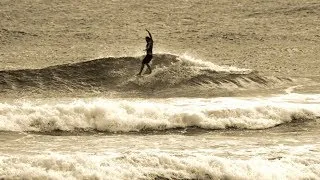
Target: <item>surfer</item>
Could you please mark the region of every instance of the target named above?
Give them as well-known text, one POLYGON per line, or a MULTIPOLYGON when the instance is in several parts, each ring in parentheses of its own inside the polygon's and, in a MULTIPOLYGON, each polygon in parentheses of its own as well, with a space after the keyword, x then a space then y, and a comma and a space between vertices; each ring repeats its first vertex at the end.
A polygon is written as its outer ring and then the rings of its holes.
POLYGON ((145 64, 148 68, 150 72, 150 75, 152 71, 150 66, 149 63, 152 59, 153 57, 152 55, 153 41, 151 33, 146 29, 147 33, 148 31, 149 36, 145 36, 147 37, 145 38, 147 43, 145 51, 146 51, 146 55, 142 62, 140 72, 139 71, 138 75, 142 75, 141 74, 144 68, 144 66, 145 64))

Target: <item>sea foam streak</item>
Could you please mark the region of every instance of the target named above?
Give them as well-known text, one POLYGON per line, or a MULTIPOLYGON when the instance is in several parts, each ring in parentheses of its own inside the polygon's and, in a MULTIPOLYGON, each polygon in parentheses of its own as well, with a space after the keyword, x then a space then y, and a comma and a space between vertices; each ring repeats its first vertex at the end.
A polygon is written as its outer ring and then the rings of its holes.
POLYGON ((27 101, 12 103, 0 103, 0 130, 5 131, 25 131, 48 132, 57 130, 66 131, 76 131, 74 130, 89 131, 122 132, 153 130, 165 130, 177 128, 197 127, 204 129, 224 129, 228 128, 249 129, 263 129, 273 127, 280 124, 296 121, 315 120, 319 116, 320 112, 319 104, 313 99, 308 104, 305 96, 301 95, 304 102, 292 102, 280 101, 281 97, 261 98, 253 98, 249 99, 239 98, 188 99, 181 98, 165 99, 151 99, 147 100, 143 99, 104 99, 102 98, 73 100, 66 102, 59 101, 47 103, 44 101, 27 101))

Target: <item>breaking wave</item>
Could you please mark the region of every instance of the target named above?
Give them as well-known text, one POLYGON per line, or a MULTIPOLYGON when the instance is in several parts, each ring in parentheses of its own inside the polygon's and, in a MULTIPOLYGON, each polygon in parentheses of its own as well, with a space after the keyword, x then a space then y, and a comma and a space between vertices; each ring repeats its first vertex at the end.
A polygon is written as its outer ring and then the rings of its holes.
MULTIPOLYGON (((152 62, 153 70, 152 74, 139 77, 135 76, 140 68, 141 57, 118 57, 120 58, 111 57, 73 64, 68 64, 53 66, 41 69, 29 69, 0 71, 0 88, 2 92, 10 93, 15 92, 30 92, 34 91, 41 92, 55 91, 62 92, 75 92, 79 91, 92 92, 101 92, 112 91, 125 94, 129 92, 161 94, 163 91, 168 92, 180 93, 182 96, 191 90, 195 90, 199 93, 208 91, 208 88, 215 89, 229 90, 236 89, 268 88, 273 85, 292 82, 293 80, 289 78, 273 77, 269 77, 263 76, 256 72, 246 69, 241 69, 233 67, 228 67, 218 66, 212 63, 199 60, 184 56, 182 57, 169 54, 156 54, 152 62)), ((191 93, 195 96, 198 93, 191 93)))
POLYGON ((43 132, 52 132, 56 131, 75 132, 79 131, 90 132, 98 131, 115 133, 122 132, 164 131, 179 128, 189 128, 193 127, 201 129, 209 130, 233 128, 238 129, 264 129, 292 122, 303 122, 309 120, 315 120, 319 117, 320 113, 317 103, 302 104, 289 102, 277 102, 277 100, 249 99, 224 98, 206 99, 179 99, 144 100, 140 99, 135 100, 107 99, 75 100, 67 102, 52 102, 48 103, 41 101, 26 101, 8 104, 9 103, 0 103, 0 117, 1 115, 0 128, 1 131, 20 131, 43 132))
POLYGON ((2 168, 0 170, 0 177, 11 179, 29 178, 36 179, 134 179, 318 179, 320 175, 319 168, 320 161, 316 158, 311 160, 299 155, 295 157, 289 155, 279 159, 274 159, 254 158, 246 159, 224 158, 215 156, 213 151, 209 154, 202 154, 196 151, 164 152, 157 150, 145 150, 143 151, 127 151, 123 153, 118 152, 108 153, 73 153, 70 155, 65 155, 57 153, 49 152, 43 155, 35 154, 36 155, 12 156, 0 156, 0 164, 2 168))

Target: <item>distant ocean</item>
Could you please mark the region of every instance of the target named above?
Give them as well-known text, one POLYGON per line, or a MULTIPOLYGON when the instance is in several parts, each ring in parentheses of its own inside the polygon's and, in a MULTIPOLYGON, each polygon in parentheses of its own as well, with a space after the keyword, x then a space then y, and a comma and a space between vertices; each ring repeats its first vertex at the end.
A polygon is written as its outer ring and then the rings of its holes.
MULTIPOLYGON (((152 61, 153 73, 136 76, 144 53, 126 53, 115 55, 100 55, 94 59, 89 49, 87 58, 73 59, 71 63, 65 59, 59 62, 56 58, 53 65, 44 59, 29 59, 31 65, 23 68, 18 59, 12 65, 2 56, 4 66, 0 72, 0 143, 0 179, 320 179, 320 98, 318 77, 314 71, 294 75, 289 73, 272 73, 267 60, 256 63, 266 66, 255 68, 243 66, 249 59, 241 64, 218 64, 219 59, 209 49, 215 49, 219 44, 207 43, 202 51, 208 51, 201 56, 201 44, 194 44, 187 39, 189 48, 198 48, 198 55, 193 56, 188 53, 163 50, 165 40, 155 41, 155 54, 152 61), (212 54, 210 60, 205 59, 212 54)), ((210 1, 181 1, 181 4, 174 4, 176 11, 170 11, 176 16, 181 18, 181 23, 190 23, 195 20, 195 16, 188 20, 188 11, 179 15, 179 8, 211 6, 210 1)), ((134 6, 138 4, 141 9, 149 10, 142 1, 126 2, 110 1, 110 7, 120 8, 122 4, 134 6)), ((187 31, 192 29, 185 29, 184 33, 175 31, 178 40, 183 42, 183 37, 188 35, 187 31)), ((202 21, 204 31, 210 31, 209 25, 213 22, 202 21)), ((2 30, 2 35, 13 36, 17 31, 2 30)), ((150 27, 155 38, 161 39, 157 34, 156 25, 150 27)), ((243 37, 236 35, 228 38, 240 38, 239 43, 249 43, 243 37)), ((199 8, 208 20, 209 9, 199 8)), ((46 2, 30 2, 33 6, 47 5, 46 2)), ((49 35, 58 36, 62 31, 49 31, 49 35)), ((114 37, 114 44, 109 43, 113 47, 120 45, 115 41, 125 42, 114 37)), ((118 11, 122 17, 140 16, 134 13, 125 15, 118 11)), ((65 7, 62 1, 60 6, 51 6, 53 10, 65 7)), ((70 17, 77 17, 74 9, 70 17)), ((146 46, 142 43, 137 49, 142 49, 146 46)), ((220 7, 227 8, 222 1, 220 7)), ((76 56, 71 49, 69 55, 76 56)), ((127 27, 113 27, 115 30, 127 27)), ((3 47, 10 47, 3 41, 3 47)), ((83 2, 79 2, 79 6, 84 7, 83 2)), ((294 11, 304 11, 297 7, 294 11)), ((316 3, 312 8, 319 9, 316 3)), ((100 19, 91 20, 96 23, 100 19)), ((245 1, 238 4, 245 5, 245 1)), ((159 12, 151 9, 153 13, 159 12)), ((320 67, 316 62, 314 66, 320 67)), ((219 17, 224 17, 220 12, 219 17)), ((34 30, 35 34, 40 30, 34 30)), ((177 45, 171 44, 173 48, 177 45)), ((170 40, 165 41, 170 44, 170 40)))

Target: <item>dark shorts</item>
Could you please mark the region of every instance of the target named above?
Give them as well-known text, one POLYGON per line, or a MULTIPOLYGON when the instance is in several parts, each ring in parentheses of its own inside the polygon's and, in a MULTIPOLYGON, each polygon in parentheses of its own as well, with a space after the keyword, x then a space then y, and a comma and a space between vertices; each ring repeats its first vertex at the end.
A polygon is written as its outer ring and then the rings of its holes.
POLYGON ((142 64, 147 64, 152 60, 153 56, 151 54, 147 54, 144 59, 143 58, 142 64))

